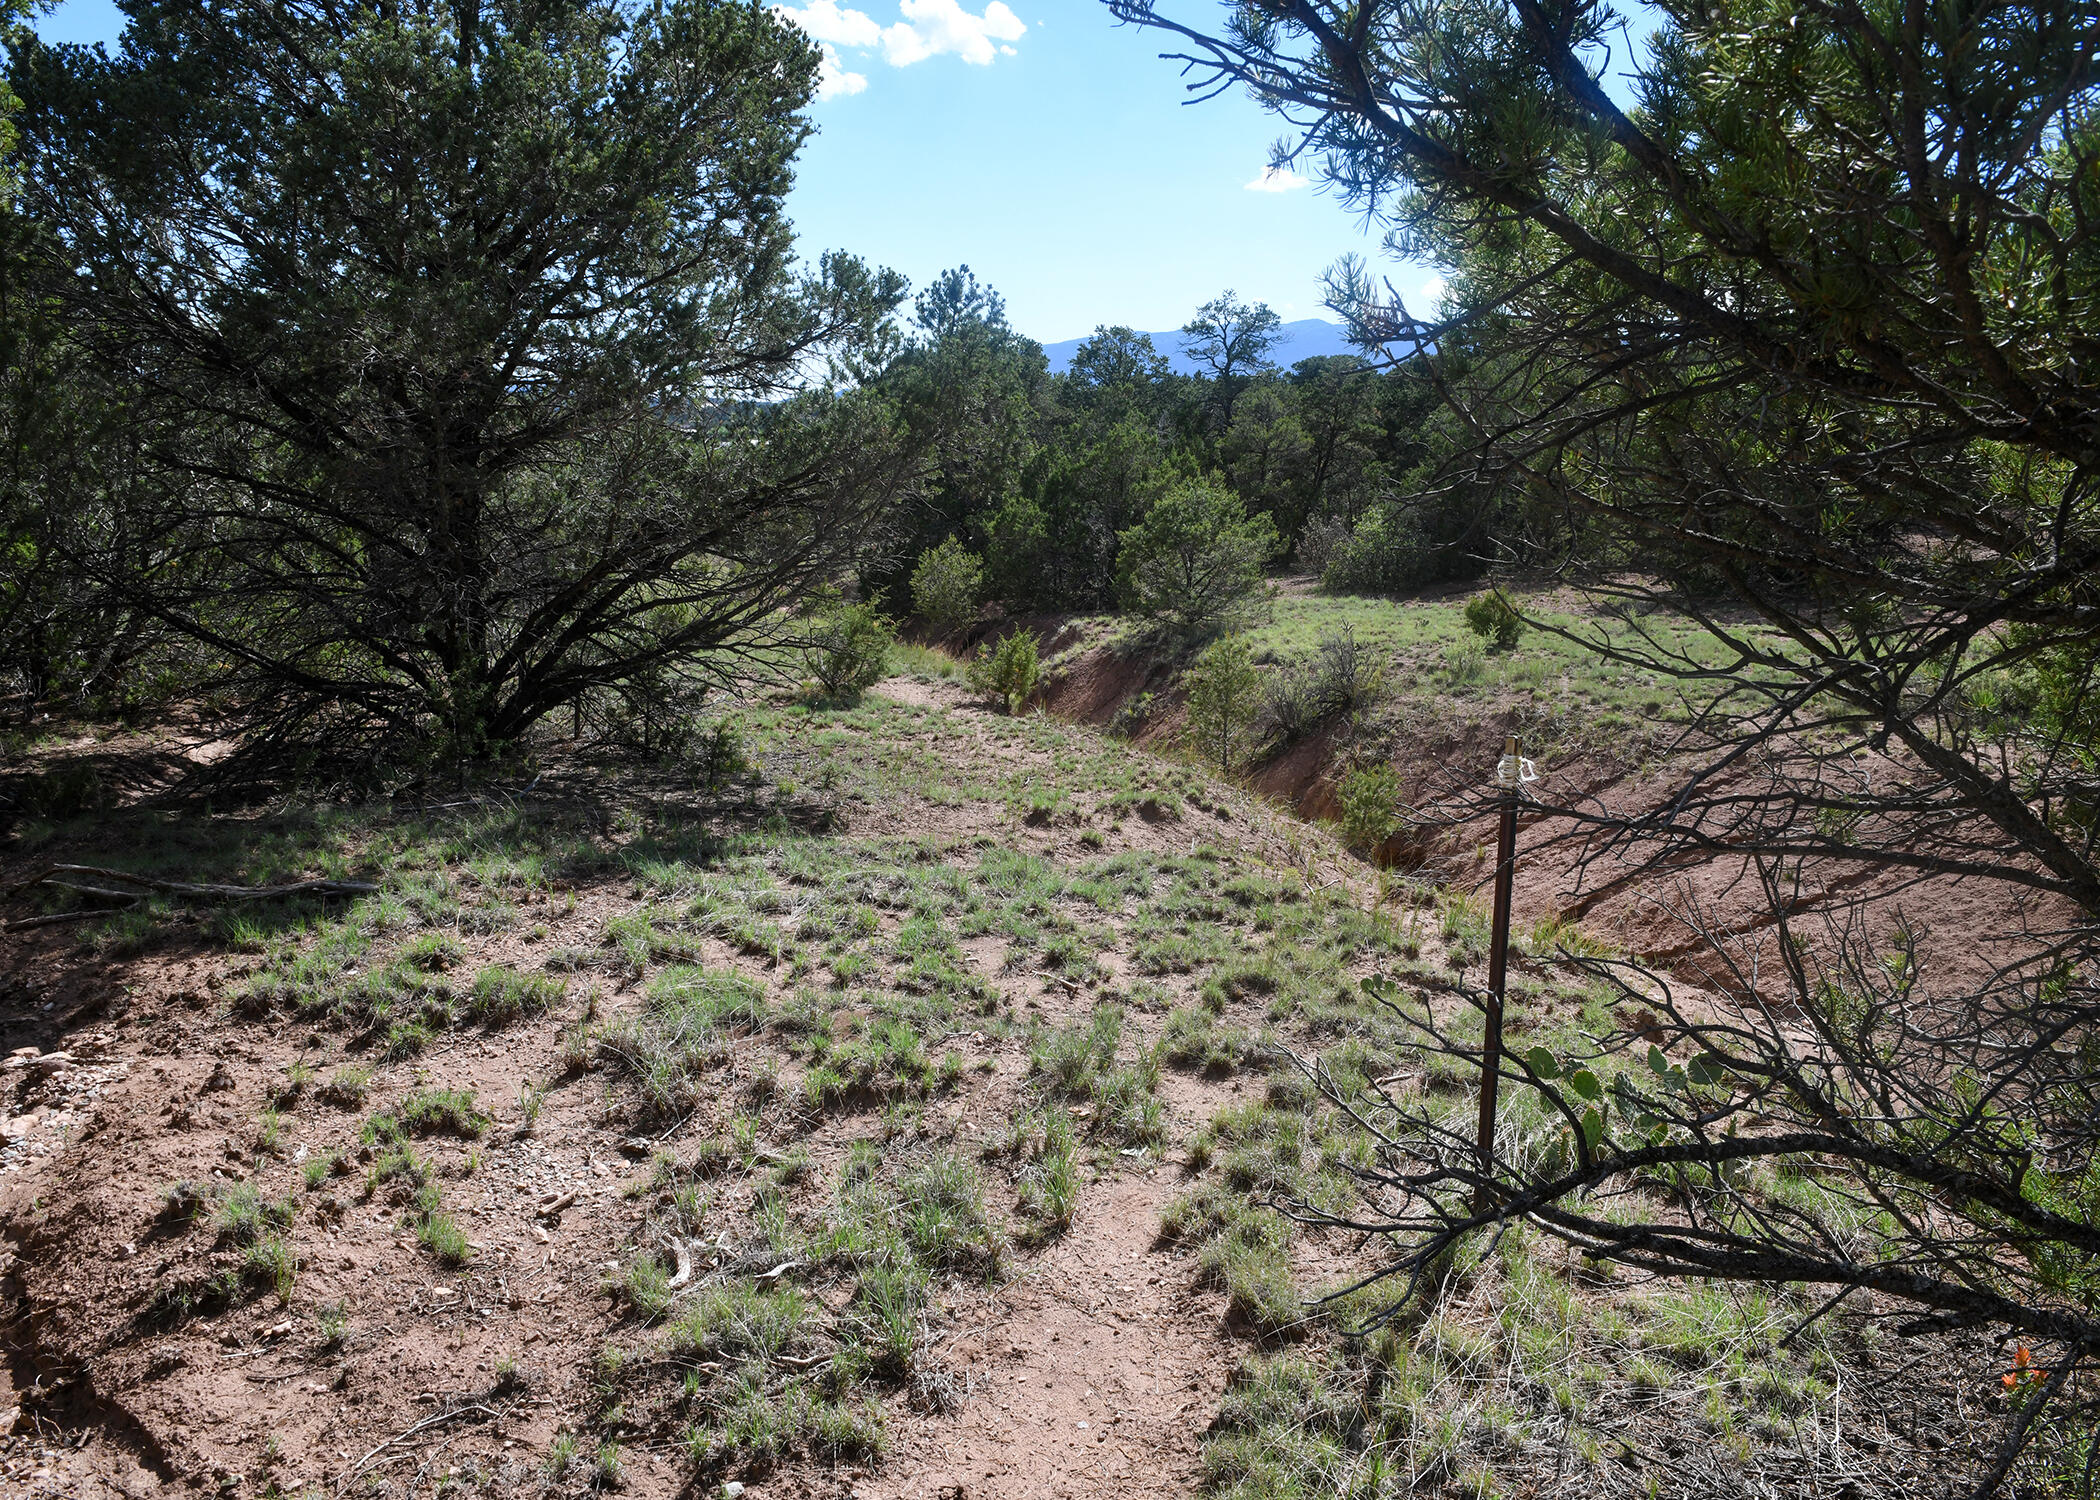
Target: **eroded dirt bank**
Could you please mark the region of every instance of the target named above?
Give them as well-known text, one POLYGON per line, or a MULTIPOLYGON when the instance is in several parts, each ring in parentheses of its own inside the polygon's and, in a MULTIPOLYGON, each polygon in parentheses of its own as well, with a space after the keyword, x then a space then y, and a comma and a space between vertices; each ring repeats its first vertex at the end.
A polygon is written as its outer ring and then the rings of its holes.
MULTIPOLYGON (((1423 868, 1463 889, 1481 890, 1489 876, 1492 829, 1484 820, 1450 826, 1448 810, 1490 780, 1507 735, 1522 735, 1543 776, 1533 793, 1542 801, 1628 819, 1649 815, 1679 792, 1685 773, 1711 756, 1681 749, 1679 728, 1662 720, 1604 735, 1583 732, 1546 700, 1503 691, 1445 695, 1417 667, 1394 668, 1403 694, 1365 716, 1330 716, 1299 739, 1262 755, 1244 774, 1252 791, 1301 819, 1333 826, 1340 820, 1339 783, 1352 768, 1384 762, 1397 772, 1399 802, 1426 814, 1379 853, 1403 870, 1423 868)), ((1698 988, 1775 990, 1786 985, 1772 901, 1754 864, 1727 854, 1677 859, 1658 869, 1634 861, 1645 846, 1625 843, 1601 853, 1585 846, 1571 820, 1525 815, 1513 907, 1520 928, 1563 921, 1698 988)), ((1868 951, 1892 945, 1899 929, 1915 947, 1926 991, 1963 992, 2034 951, 2074 914, 2067 903, 1993 882, 1810 862, 1785 881, 1784 906, 1798 936, 1824 947, 1838 928, 1856 929, 1868 951)), ((1096 728, 1122 727, 1140 747, 1171 748, 1185 731, 1177 663, 1124 645, 1091 645, 1075 630, 1053 621, 1034 621, 1046 653, 1063 652, 1043 694, 1049 711, 1096 728)), ((1755 790, 1759 772, 1746 765, 1706 782, 1707 793, 1721 799, 1755 790)), ((1851 768, 1881 784, 1900 783, 1916 771, 1892 756, 1851 768)))

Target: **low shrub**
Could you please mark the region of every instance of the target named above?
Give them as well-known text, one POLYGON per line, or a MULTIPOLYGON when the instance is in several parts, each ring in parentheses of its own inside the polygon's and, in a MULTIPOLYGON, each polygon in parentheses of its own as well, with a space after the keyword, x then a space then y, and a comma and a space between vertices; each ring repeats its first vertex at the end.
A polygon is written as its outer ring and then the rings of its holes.
POLYGON ((938 630, 949 631, 975 617, 983 589, 984 561, 952 536, 922 555, 910 578, 910 586, 915 610, 938 630))
POLYGON ((893 623, 869 604, 846 604, 835 595, 821 602, 802 627, 801 646, 804 669, 826 699, 848 700, 883 677, 888 669, 888 654, 896 635, 893 623))
POLYGON ((1473 597, 1464 607, 1464 619, 1473 633, 1491 644, 1491 649, 1506 652, 1515 648, 1525 628, 1525 622, 1505 594, 1498 589, 1473 597))
POLYGON ((1213 643, 1199 654, 1187 673, 1188 734, 1199 752, 1222 772, 1228 772, 1245 760, 1254 743, 1261 706, 1261 681, 1243 637, 1228 636, 1213 643))
POLYGON ((735 722, 727 718, 718 718, 695 733, 690 754, 695 777, 704 790, 719 790, 750 769, 741 731, 735 722))
POLYGON ((62 820, 107 810, 113 803, 113 796, 99 769, 91 763, 83 761, 66 761, 20 780, 15 789, 15 803, 24 811, 42 817, 62 820))
POLYGON ((1002 706, 1007 714, 1017 713, 1037 688, 1041 676, 1037 643, 1033 635, 1025 630, 1016 630, 1001 639, 995 647, 988 643, 981 646, 969 669, 969 683, 972 690, 1002 706))
POLYGON ((1317 678, 1309 662, 1286 661, 1269 672, 1262 683, 1261 719, 1266 730, 1284 744, 1296 743, 1309 735, 1327 711, 1317 678))
POLYGON ((1317 695, 1325 713, 1362 713, 1385 697, 1387 690, 1387 665, 1375 648, 1358 641, 1351 626, 1344 625, 1341 629, 1325 634, 1316 645, 1313 661, 1313 674, 1317 695))
POLYGON ((1371 852, 1401 829, 1400 778, 1392 764, 1383 761, 1357 767, 1343 776, 1336 790, 1344 839, 1353 848, 1371 852))

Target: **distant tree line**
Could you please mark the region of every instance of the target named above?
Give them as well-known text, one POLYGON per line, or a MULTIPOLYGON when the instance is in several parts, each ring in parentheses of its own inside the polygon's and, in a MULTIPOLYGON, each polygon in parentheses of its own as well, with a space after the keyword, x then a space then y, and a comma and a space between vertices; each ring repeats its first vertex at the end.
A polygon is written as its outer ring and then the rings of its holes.
POLYGON ((1178 373, 1151 337, 1123 326, 1100 326, 1054 375, 1040 346, 1008 325, 1001 297, 963 267, 945 273, 915 299, 907 346, 878 381, 929 458, 926 488, 895 538, 868 554, 860 570, 866 588, 908 599, 904 585, 919 559, 944 544, 967 549, 981 564, 980 593, 1016 611, 1168 609, 1169 579, 1138 577, 1160 538, 1144 533, 1143 522, 1170 495, 1201 530, 1234 537, 1243 554, 1255 539, 1244 523, 1265 523, 1259 565, 1315 573, 1337 590, 1382 591, 1477 575, 1498 555, 1539 555, 1566 542, 1556 523, 1445 491, 1428 507, 1410 498, 1450 444, 1440 432, 1444 401, 1422 362, 1338 354, 1279 364, 1280 320, 1270 308, 1227 292, 1200 307, 1182 331, 1183 347, 1201 372, 1178 373))
POLYGON ((1177 373, 1145 334, 1102 326, 1059 374, 965 266, 939 276, 907 307, 903 279, 840 253, 800 259, 783 205, 821 53, 774 13, 719 0, 636 9, 613 0, 419 0, 373 12, 299 0, 126 0, 127 30, 114 49, 43 45, 19 19, 8 32, 0 288, 0 695, 12 707, 121 714, 184 697, 282 752, 484 761, 548 723, 647 740, 706 693, 783 657, 819 591, 845 584, 881 610, 956 625, 989 603, 1016 612, 1131 609, 1192 644, 1218 632, 1276 568, 1315 573, 1338 590, 1393 590, 1478 574, 1493 558, 1558 556, 1583 543, 1561 508, 1491 476, 1454 482, 1449 460, 1468 440, 1449 385, 1470 333, 1454 330, 1433 362, 1333 355, 1281 366, 1277 315, 1227 292, 1194 311, 1180 338, 1201 373, 1177 373))

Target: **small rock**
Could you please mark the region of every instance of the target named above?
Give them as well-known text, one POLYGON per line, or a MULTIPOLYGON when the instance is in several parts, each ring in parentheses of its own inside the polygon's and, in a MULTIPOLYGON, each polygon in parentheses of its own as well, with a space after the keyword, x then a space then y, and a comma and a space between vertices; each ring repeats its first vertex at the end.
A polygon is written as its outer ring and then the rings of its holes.
POLYGON ((551 1242, 551 1236, 545 1228, 534 1224, 531 1229, 532 1236, 538 1242, 544 1244, 551 1242))
POLYGON ((725 1481, 721 1487, 721 1494, 725 1500, 735 1500, 744 1493, 745 1487, 741 1482, 733 1481, 725 1481))

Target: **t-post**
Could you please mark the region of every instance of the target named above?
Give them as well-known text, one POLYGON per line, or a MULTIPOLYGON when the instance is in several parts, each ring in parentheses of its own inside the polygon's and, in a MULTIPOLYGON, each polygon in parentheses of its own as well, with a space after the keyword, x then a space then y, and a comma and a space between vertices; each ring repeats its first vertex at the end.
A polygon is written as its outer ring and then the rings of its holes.
POLYGON ((1516 736, 1508 736, 1495 778, 1502 791, 1489 963, 1477 1146, 1480 1167, 1484 1177, 1492 1172, 1501 1054, 1517 813, 1527 766, 1521 757, 1516 736))

